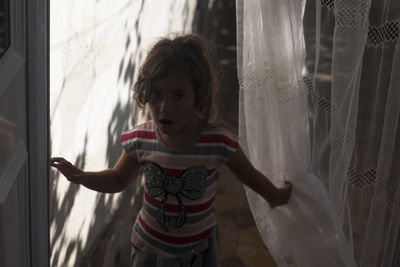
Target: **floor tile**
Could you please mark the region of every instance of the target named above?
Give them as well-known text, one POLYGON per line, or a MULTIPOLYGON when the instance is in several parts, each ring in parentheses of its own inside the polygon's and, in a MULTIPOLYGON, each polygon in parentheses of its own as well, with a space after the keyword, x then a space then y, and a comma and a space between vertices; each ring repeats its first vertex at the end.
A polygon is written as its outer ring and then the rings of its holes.
POLYGON ((227 259, 223 259, 221 262, 221 267, 250 267, 247 265, 238 258, 229 258, 227 259))
POLYGON ((237 257, 239 258, 249 266, 254 267, 277 267, 277 266, 271 255, 269 253, 264 247, 251 245, 247 245, 240 243, 239 244, 237 251, 237 257))
POLYGON ((222 216, 226 216, 232 219, 237 225, 239 229, 242 229, 250 227, 255 225, 255 224, 252 213, 248 207, 241 207, 226 212, 222 214, 222 216))
POLYGON ((221 249, 221 260, 223 260, 229 258, 234 258, 236 257, 237 243, 238 242, 234 242, 227 240, 220 239, 221 249))
POLYGON ((219 227, 220 236, 221 240, 224 240, 233 242, 237 242, 240 230, 237 224, 233 219, 228 216, 219 216, 221 217, 217 217, 217 219, 219 227))
POLYGON ((253 227, 246 228, 241 230, 240 229, 238 242, 247 244, 252 245, 263 247, 264 245, 262 238, 261 238, 256 226, 251 226, 253 227))
POLYGON ((232 196, 233 198, 234 194, 223 190, 224 191, 217 192, 216 198, 215 199, 216 211, 221 214, 225 213, 228 211, 234 210, 240 207, 239 205, 240 204, 235 201, 232 201, 232 196))

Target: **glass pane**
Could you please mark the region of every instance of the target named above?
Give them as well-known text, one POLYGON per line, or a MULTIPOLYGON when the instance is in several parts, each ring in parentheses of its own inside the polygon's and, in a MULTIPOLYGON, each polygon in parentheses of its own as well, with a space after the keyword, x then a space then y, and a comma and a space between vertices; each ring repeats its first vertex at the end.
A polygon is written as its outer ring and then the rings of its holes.
POLYGON ((17 74, 15 79, 0 97, 0 178, 4 170, 18 145, 21 143, 26 143, 26 115, 25 102, 24 79, 18 78, 23 76, 23 70, 17 74))
POLYGON ((9 46, 10 44, 10 21, 9 0, 0 0, 0 57, 1 57, 9 46))

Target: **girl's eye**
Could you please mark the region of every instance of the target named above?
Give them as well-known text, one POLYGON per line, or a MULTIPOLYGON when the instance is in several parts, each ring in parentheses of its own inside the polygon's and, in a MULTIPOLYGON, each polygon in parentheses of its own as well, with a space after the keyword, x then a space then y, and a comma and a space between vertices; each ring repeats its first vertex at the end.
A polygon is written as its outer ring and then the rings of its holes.
POLYGON ((184 98, 185 96, 185 94, 183 93, 176 93, 175 96, 175 98, 179 100, 184 98))
POLYGON ((159 98, 161 95, 161 91, 158 89, 153 89, 152 92, 152 97, 157 98, 159 98))

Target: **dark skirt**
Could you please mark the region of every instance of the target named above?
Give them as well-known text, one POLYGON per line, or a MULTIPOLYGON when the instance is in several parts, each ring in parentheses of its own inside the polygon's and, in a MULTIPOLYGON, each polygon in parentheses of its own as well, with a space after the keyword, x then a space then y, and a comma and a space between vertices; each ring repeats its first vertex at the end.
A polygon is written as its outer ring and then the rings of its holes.
POLYGON ((220 267, 220 246, 218 226, 216 226, 208 238, 201 241, 199 243, 192 251, 176 257, 165 257, 150 253, 144 252, 132 246, 131 261, 131 267, 201 267, 220 267))

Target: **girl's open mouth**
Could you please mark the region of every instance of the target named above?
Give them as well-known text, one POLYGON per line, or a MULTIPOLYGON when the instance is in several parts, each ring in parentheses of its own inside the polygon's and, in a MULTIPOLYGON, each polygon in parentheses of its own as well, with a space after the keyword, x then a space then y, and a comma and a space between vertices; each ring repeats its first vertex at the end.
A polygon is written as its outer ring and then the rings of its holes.
POLYGON ((166 119, 162 119, 158 121, 163 125, 170 125, 174 122, 173 121, 166 119))

